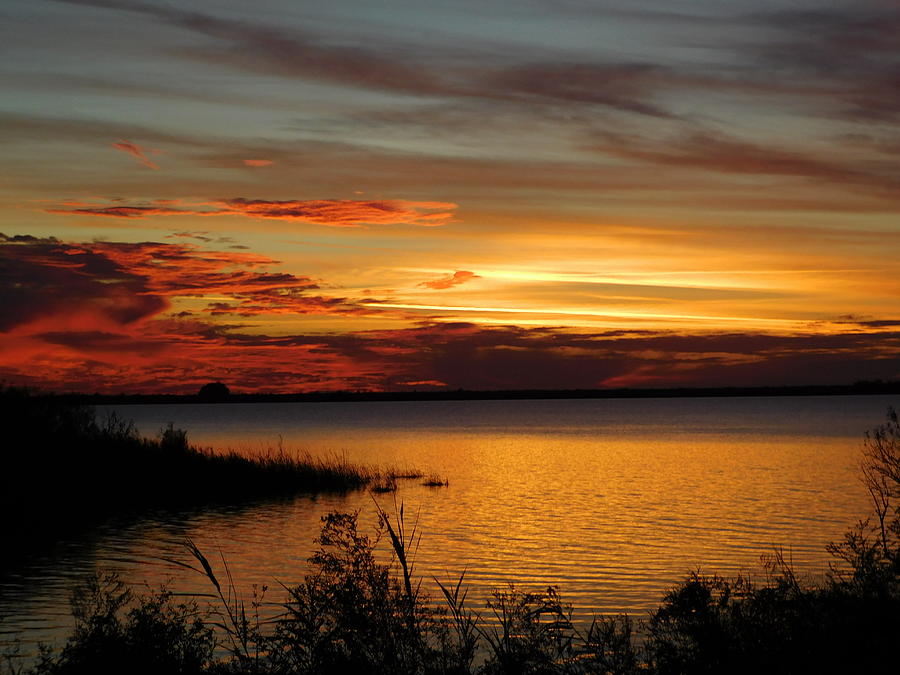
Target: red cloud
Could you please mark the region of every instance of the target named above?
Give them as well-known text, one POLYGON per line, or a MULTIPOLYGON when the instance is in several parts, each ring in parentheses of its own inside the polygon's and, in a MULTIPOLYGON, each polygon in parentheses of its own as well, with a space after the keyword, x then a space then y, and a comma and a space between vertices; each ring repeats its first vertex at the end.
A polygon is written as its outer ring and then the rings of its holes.
POLYGON ((439 226, 451 221, 456 204, 441 202, 394 200, 290 200, 280 201, 233 198, 198 204, 188 204, 178 208, 162 205, 158 199, 151 205, 144 204, 132 205, 115 204, 94 206, 80 203, 62 203, 58 208, 46 209, 51 213, 75 215, 92 215, 122 218, 140 218, 158 216, 200 216, 229 215, 303 222, 340 227, 357 227, 365 225, 409 224, 423 226, 439 226))
POLYGON ((264 159, 242 159, 244 164, 249 167, 262 167, 271 165, 274 163, 272 160, 264 159))
POLYGON ((438 380, 420 380, 416 381, 410 381, 397 383, 404 386, 413 387, 445 387, 448 385, 446 383, 438 380))
POLYGON ((225 208, 220 212, 270 219, 295 220, 333 226, 358 226, 362 224, 392 224, 441 225, 452 219, 452 210, 456 208, 456 204, 440 202, 421 202, 397 200, 378 201, 360 200, 296 200, 276 201, 235 198, 220 201, 225 208))
POLYGON ((75 245, 48 239, 1 237, 0 250, 6 263, 0 291, 0 331, 18 330, 29 334, 33 323, 43 330, 80 329, 85 326, 112 331, 125 329, 130 325, 157 317, 170 307, 170 298, 181 297, 226 296, 231 301, 213 307, 210 311, 247 315, 298 313, 364 314, 373 312, 339 298, 317 295, 318 285, 308 277, 256 269, 277 262, 265 257, 247 253, 200 250, 190 245, 148 242, 140 243, 95 242, 75 245))
POLYGON ((127 140, 122 139, 119 141, 111 144, 111 147, 131 155, 137 159, 140 163, 149 168, 157 171, 160 167, 153 162, 147 157, 142 149, 136 144, 127 140))
POLYGON ((461 270, 456 270, 453 274, 434 280, 420 283, 419 286, 439 290, 462 284, 473 279, 482 278, 471 271, 461 270))

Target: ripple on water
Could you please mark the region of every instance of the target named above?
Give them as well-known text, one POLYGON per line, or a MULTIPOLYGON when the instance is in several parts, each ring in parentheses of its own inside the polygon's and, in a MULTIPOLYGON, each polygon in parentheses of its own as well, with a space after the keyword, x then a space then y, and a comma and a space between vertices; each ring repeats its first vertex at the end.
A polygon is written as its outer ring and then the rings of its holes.
MULTIPOLYGON (((398 494, 422 534, 416 568, 433 592, 432 576, 455 579, 464 571, 472 602, 482 606, 492 590, 511 582, 525 589, 560 584, 564 600, 574 603, 580 621, 598 612, 644 614, 656 606, 664 592, 693 570, 760 574, 759 556, 780 545, 799 567, 820 575, 827 565, 826 542, 837 539, 868 507, 855 472, 863 431, 880 423, 888 405, 899 405, 895 397, 719 399, 437 402, 364 404, 265 404, 218 406, 133 406, 118 411, 151 435, 170 421, 189 430, 194 441, 222 446, 274 444, 280 434, 286 445, 328 455, 341 448, 352 461, 420 467, 449 478, 450 486, 432 490, 407 480, 398 494)), ((370 495, 357 494, 280 501, 178 515, 156 513, 140 520, 112 522, 88 537, 67 539, 0 577, 0 643, 20 637, 26 652, 40 641, 56 642, 72 628, 67 602, 72 589, 94 569, 112 569, 127 581, 154 587, 166 582, 179 592, 208 592, 206 579, 160 560, 167 557, 188 558, 180 542, 190 536, 218 567, 224 557, 237 584, 248 593, 252 584, 295 583, 303 578, 322 515, 331 509, 359 510, 362 529, 373 528, 376 520, 370 495)), ((390 496, 378 499, 390 509, 390 496)))

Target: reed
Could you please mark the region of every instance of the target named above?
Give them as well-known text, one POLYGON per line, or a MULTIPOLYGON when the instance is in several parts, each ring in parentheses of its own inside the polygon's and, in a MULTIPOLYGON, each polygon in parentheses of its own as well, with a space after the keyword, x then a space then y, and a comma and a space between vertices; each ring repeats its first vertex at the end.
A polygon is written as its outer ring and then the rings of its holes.
POLYGON ((391 475, 384 476, 373 482, 370 488, 372 492, 376 494, 393 493, 397 491, 398 485, 396 477, 391 475))

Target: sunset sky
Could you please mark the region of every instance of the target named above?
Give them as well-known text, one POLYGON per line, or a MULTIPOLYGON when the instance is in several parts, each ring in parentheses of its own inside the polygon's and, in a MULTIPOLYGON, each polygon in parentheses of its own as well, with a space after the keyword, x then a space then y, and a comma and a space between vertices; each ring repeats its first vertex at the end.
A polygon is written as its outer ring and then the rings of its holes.
POLYGON ((900 2, 893 0, 492 0, 302 2, 298 0, 3 0, 0 17, 0 381, 58 391, 194 393, 204 381, 221 380, 237 391, 569 388, 821 384, 900 378, 900 2))

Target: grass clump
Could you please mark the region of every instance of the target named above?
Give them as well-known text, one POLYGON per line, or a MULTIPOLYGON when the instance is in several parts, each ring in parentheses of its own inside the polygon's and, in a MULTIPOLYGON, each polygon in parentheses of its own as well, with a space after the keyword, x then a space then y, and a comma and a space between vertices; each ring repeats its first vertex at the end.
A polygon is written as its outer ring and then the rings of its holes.
POLYGON ((396 477, 392 476, 385 476, 373 482, 370 488, 371 491, 376 494, 393 493, 397 491, 398 487, 398 483, 396 477))

